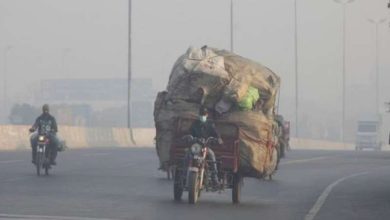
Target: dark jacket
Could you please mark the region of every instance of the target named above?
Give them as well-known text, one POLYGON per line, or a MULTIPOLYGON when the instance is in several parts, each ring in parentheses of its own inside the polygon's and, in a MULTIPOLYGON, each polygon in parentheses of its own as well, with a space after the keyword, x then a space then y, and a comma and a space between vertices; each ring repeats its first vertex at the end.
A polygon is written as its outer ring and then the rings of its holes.
POLYGON ((193 122, 190 129, 192 137, 203 138, 207 139, 205 138, 211 137, 220 138, 220 136, 216 129, 216 128, 215 124, 209 121, 207 121, 204 123, 199 120, 193 122))
POLYGON ((58 132, 58 128, 57 126, 56 119, 48 113, 44 113, 38 117, 32 127, 35 129, 37 129, 39 134, 41 134, 47 132, 54 133, 54 134, 58 132))

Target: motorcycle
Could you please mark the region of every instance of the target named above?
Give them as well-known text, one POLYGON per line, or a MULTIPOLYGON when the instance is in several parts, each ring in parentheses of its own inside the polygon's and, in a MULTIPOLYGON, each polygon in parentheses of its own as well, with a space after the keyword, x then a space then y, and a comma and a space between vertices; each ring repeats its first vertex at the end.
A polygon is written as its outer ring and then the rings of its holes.
POLYGON ((48 150, 50 143, 49 139, 47 134, 38 134, 38 141, 36 155, 36 164, 35 162, 36 168, 36 172, 39 177, 41 174, 41 170, 43 170, 45 171, 45 175, 49 175, 49 169, 51 169, 50 160, 51 156, 50 154, 50 150, 48 150))
POLYGON ((219 186, 219 188, 215 188, 215 186, 212 186, 212 169, 211 169, 213 161, 207 160, 207 147, 218 142, 216 138, 210 137, 206 139, 202 138, 196 138, 189 135, 183 137, 187 142, 191 143, 189 149, 188 147, 186 151, 185 162, 185 170, 176 171, 174 187, 174 197, 177 201, 181 199, 184 190, 188 191, 188 202, 191 204, 195 204, 197 201, 201 194, 202 190, 211 191, 221 190, 219 186))

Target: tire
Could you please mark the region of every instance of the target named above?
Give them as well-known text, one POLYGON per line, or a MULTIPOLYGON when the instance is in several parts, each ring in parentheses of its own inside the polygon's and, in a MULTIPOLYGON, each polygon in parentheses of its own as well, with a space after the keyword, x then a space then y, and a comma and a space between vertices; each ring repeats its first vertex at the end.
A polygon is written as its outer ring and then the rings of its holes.
POLYGON ((280 158, 284 158, 285 156, 285 145, 283 142, 280 147, 280 158))
POLYGON ((174 180, 174 185, 173 189, 174 193, 174 200, 177 201, 181 201, 183 192, 183 184, 180 178, 181 178, 181 172, 177 171, 176 172, 177 175, 175 175, 174 180))
POLYGON ((168 168, 166 172, 167 174, 167 179, 170 180, 172 179, 171 172, 170 168, 168 168))
POLYGON ((43 167, 45 167, 45 175, 48 176, 49 174, 49 165, 47 164, 43 167))
POLYGON ((172 167, 171 170, 171 177, 174 181, 176 174, 176 167, 172 167))
POLYGON ((233 180, 232 197, 232 201, 235 205, 236 204, 240 203, 241 192, 242 182, 242 178, 239 173, 235 173, 237 174, 234 174, 233 180))
POLYGON ((175 178, 175 174, 176 170, 175 167, 171 166, 169 166, 167 170, 167 179, 170 180, 174 180, 175 178))
POLYGON ((42 164, 43 157, 42 153, 37 153, 36 158, 36 170, 37 176, 40 176, 41 172, 41 168, 43 163, 42 164))
POLYGON ((199 192, 199 181, 198 172, 190 172, 189 176, 188 177, 188 188, 189 186, 188 202, 191 204, 196 204, 197 200, 198 200, 199 192))

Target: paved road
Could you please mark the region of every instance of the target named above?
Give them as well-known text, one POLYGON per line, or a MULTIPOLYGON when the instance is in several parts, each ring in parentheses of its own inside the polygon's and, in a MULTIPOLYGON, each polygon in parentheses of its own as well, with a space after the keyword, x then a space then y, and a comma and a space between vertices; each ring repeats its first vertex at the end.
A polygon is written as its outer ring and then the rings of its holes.
POLYGON ((25 151, 19 152, 0 152, 0 219, 65 219, 69 220, 86 218, 93 219, 137 219, 142 220, 167 219, 171 220, 182 219, 188 220, 201 218, 222 220, 231 219, 270 219, 274 220, 287 219, 308 220, 349 219, 353 220, 382 219, 390 219, 390 152, 304 151, 293 151, 288 153, 288 158, 283 161, 279 171, 275 176, 273 181, 261 181, 254 179, 245 179, 242 197, 242 204, 232 206, 230 190, 221 194, 203 193, 197 206, 189 205, 184 201, 176 204, 172 198, 172 182, 165 179, 165 174, 157 170, 157 159, 153 148, 136 149, 109 149, 70 150, 60 154, 57 166, 50 177, 37 177, 32 166, 29 162, 30 153, 25 151))

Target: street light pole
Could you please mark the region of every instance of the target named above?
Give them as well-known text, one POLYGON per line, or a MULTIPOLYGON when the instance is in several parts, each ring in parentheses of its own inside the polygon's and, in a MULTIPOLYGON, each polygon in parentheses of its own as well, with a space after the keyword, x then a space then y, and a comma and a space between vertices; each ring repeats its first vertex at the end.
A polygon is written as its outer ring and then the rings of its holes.
POLYGON ((379 116, 379 40, 378 29, 379 25, 385 22, 387 20, 385 18, 378 20, 368 19, 368 20, 370 23, 375 25, 375 77, 376 93, 375 104, 376 108, 376 112, 379 116))
POLYGON ((234 52, 234 4, 233 0, 231 0, 230 9, 230 48, 231 52, 234 52))
POLYGON ((295 130, 296 136, 298 139, 299 135, 299 86, 298 63, 298 26, 297 7, 297 0, 295 0, 294 3, 294 40, 295 60, 295 130))
POLYGON ((341 130, 341 134, 342 142, 345 142, 345 121, 346 111, 345 113, 346 105, 346 8, 347 4, 354 2, 354 0, 343 0, 345 1, 339 0, 333 0, 337 3, 342 4, 343 12, 343 28, 342 26, 343 32, 343 55, 342 74, 342 119, 341 124, 342 122, 341 130))
MULTIPOLYGON (((389 1, 388 5, 387 3, 387 8, 390 9, 390 0, 389 1)), ((389 20, 390 18, 390 10, 389 12, 389 20)), ((389 21, 389 26, 388 26, 390 29, 390 23, 389 21)))
POLYGON ((128 36, 128 72, 127 99, 127 124, 128 130, 129 128, 131 142, 135 145, 136 143, 134 139, 132 128, 131 119, 131 92, 132 72, 132 0, 129 0, 128 3, 129 8, 128 9, 128 36))
POLYGON ((8 45, 8 46, 5 47, 4 52, 4 70, 3 87, 3 100, 4 108, 3 106, 4 112, 4 122, 5 124, 7 120, 8 102, 7 86, 8 82, 8 75, 7 70, 8 72, 7 63, 8 62, 7 57, 8 53, 13 47, 8 45))

